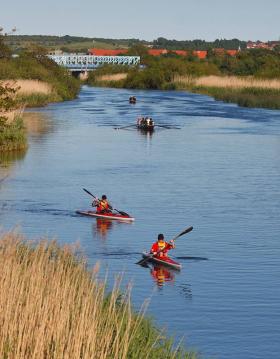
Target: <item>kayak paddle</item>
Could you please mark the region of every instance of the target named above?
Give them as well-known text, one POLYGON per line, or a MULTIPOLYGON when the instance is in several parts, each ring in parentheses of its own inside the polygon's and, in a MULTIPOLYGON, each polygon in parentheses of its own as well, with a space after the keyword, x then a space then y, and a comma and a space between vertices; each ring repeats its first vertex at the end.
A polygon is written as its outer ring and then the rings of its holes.
MULTIPOLYGON (((87 189, 83 188, 83 190, 95 199, 99 201, 100 200, 89 191, 87 189)), ((130 215, 123 211, 120 211, 114 208, 111 208, 114 210, 121 214, 121 215, 130 217, 130 215)))
MULTIPOLYGON (((187 228, 171 240, 173 240, 174 241, 185 234, 188 233, 193 230, 193 226, 187 228)), ((147 257, 142 259, 138 262, 135 264, 143 265, 145 263, 154 256, 152 253, 151 255, 147 257)))

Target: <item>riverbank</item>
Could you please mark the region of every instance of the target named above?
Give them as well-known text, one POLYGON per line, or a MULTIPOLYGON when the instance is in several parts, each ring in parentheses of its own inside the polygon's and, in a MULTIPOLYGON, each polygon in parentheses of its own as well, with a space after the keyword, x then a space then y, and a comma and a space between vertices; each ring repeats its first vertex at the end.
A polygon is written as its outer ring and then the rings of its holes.
POLYGON ((79 80, 75 78, 65 69, 60 67, 43 54, 40 49, 36 49, 29 52, 25 52, 16 57, 11 57, 8 55, 0 59, 0 151, 20 150, 27 147, 27 139, 26 134, 21 117, 25 107, 35 107, 44 106, 52 102, 56 102, 74 99, 78 94, 81 84, 79 80))
POLYGON ((280 109, 280 79, 259 79, 251 77, 223 76, 205 76, 197 78, 185 77, 176 77, 174 81, 174 88, 180 90, 187 90, 192 92, 205 94, 213 97, 217 100, 221 100, 227 102, 236 103, 240 106, 247 107, 280 109))
MULTIPOLYGON (((213 97, 217 100, 221 100, 225 102, 234 103, 238 104, 239 106, 257 108, 280 109, 280 79, 259 79, 249 76, 245 77, 229 76, 215 76, 211 75, 209 76, 194 77, 192 76, 176 76, 169 82, 164 82, 161 87, 161 89, 186 91, 208 95, 213 97)), ((127 73, 121 73, 117 74, 95 76, 94 81, 89 82, 91 85, 101 87, 124 88, 143 88, 143 86, 130 86, 127 81, 129 74, 127 73)))
POLYGON ((132 311, 130 300, 130 289, 125 293, 121 293, 118 280, 110 295, 106 290, 106 284, 98 279, 98 265, 88 272, 85 259, 77 255, 74 247, 69 246, 59 247, 55 242, 46 240, 35 243, 26 242, 20 235, 14 233, 2 234, 0 241, 0 264, 3 269, 0 273, 0 302, 1 310, 0 317, 1 321, 0 332, 0 353, 2 358, 37 358, 42 357, 58 359, 64 357, 87 358, 182 358, 194 359, 198 357, 194 354, 185 352, 182 348, 174 350, 171 340, 165 337, 163 333, 155 327, 150 320, 144 318, 143 311, 137 314, 132 311))

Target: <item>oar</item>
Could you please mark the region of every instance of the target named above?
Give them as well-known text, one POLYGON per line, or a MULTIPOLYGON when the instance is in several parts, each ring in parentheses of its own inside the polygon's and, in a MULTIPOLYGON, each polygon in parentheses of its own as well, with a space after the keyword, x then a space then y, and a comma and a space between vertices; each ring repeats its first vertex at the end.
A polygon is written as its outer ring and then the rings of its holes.
MULTIPOLYGON (((114 208, 111 208, 114 210, 124 216, 126 216, 130 217, 130 215, 123 211, 120 211, 114 208)), ((83 189, 84 191, 97 200, 100 200, 95 196, 91 193, 91 192, 84 188, 83 189)))
POLYGON ((136 126, 134 123, 133 125, 129 125, 120 127, 115 127, 114 129, 120 130, 118 129, 123 129, 131 127, 135 127, 136 126))
MULTIPOLYGON (((187 233, 188 233, 193 230, 193 226, 187 228, 171 240, 175 241, 178 238, 182 236, 187 233)), ((138 262, 136 264, 142 265, 148 261, 149 259, 153 258, 154 255, 152 253, 151 255, 147 257, 142 259, 138 262)))
POLYGON ((167 125, 161 125, 155 124, 154 126, 160 127, 168 129, 180 129, 180 127, 173 126, 167 125))

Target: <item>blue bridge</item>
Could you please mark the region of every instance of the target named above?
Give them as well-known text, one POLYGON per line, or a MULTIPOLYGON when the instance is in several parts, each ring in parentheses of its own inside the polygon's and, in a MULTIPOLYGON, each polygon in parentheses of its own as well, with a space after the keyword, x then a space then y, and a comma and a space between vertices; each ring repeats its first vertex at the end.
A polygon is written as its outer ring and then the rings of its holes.
POLYGON ((73 72, 75 71, 80 72, 88 71, 93 70, 100 66, 105 64, 118 65, 134 66, 140 64, 140 56, 106 56, 84 55, 76 55, 71 54, 67 55, 49 55, 47 56, 58 64, 58 65, 63 66, 73 72))

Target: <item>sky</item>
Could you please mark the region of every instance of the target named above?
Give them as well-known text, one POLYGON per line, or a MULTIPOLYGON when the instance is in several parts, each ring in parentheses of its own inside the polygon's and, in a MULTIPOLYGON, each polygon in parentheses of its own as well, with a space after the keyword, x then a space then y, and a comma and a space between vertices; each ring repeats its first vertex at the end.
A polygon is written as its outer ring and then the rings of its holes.
POLYGON ((45 1, 35 0, 0 0, 0 27, 3 27, 5 32, 9 32, 14 27, 18 28, 16 35, 56 35, 61 36, 66 35, 102 38, 134 38, 150 41, 162 37, 169 39, 184 40, 202 39, 208 41, 224 38, 228 39, 237 38, 241 40, 259 40, 263 41, 280 39, 280 0, 133 0, 49 0, 45 1))

